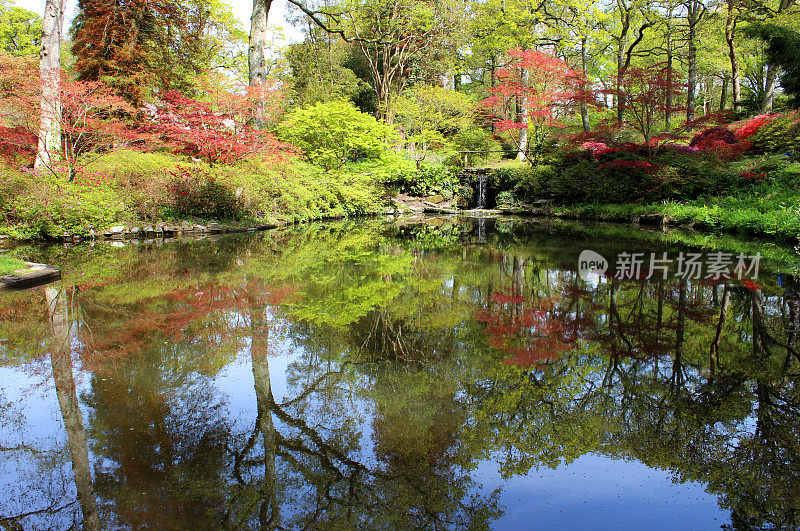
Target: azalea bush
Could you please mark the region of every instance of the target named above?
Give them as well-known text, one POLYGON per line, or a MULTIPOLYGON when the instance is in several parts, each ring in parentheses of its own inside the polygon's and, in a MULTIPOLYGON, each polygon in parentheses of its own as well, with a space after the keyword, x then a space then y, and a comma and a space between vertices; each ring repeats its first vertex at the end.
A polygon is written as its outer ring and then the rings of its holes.
POLYGON ((767 123, 763 123, 748 138, 750 145, 750 152, 755 154, 774 153, 784 154, 795 161, 800 161, 800 111, 794 111, 778 116, 772 115, 767 123))

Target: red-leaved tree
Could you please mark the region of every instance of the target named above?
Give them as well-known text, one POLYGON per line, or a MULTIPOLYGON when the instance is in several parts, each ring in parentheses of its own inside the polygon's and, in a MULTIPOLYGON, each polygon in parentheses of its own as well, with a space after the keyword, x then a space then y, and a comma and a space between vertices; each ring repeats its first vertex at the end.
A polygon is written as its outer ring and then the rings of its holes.
POLYGON ((157 143, 171 148, 173 152, 203 159, 209 163, 233 163, 256 154, 269 154, 280 157, 294 151, 290 145, 277 141, 273 135, 253 125, 257 119, 262 123, 275 121, 283 108, 282 92, 267 85, 253 86, 243 86, 231 91, 220 88, 210 88, 206 93, 208 101, 199 101, 184 96, 178 92, 171 91, 160 94, 158 103, 144 107, 150 116, 139 131, 153 135, 157 143))
POLYGON ((54 119, 60 124, 61 140, 54 162, 47 164, 50 171, 66 166, 70 178, 74 177, 78 162, 85 164, 117 147, 133 142, 142 141, 143 137, 125 122, 137 111, 107 86, 99 82, 78 82, 62 74, 60 91, 52 96, 46 96, 43 92, 34 62, 22 58, 16 59, 1 57, 0 62, 0 152, 7 160, 27 165, 32 163, 38 141, 39 127, 38 117, 41 105, 46 104, 61 111, 54 119), (59 98, 57 104, 47 101, 47 97, 59 98))
POLYGON ((620 80, 617 95, 620 101, 625 101, 625 113, 629 119, 629 125, 643 136, 645 146, 649 151, 658 143, 654 141, 653 134, 663 118, 666 114, 678 111, 679 107, 669 107, 669 102, 678 100, 679 90, 680 85, 674 81, 674 77, 664 65, 659 64, 650 67, 628 69, 620 80))
POLYGON ((582 99, 591 99, 590 95, 586 92, 583 73, 570 67, 567 63, 551 54, 534 50, 511 49, 507 52, 510 57, 510 62, 506 68, 498 69, 495 74, 500 82, 492 89, 493 95, 481 102, 482 106, 488 110, 491 118, 499 131, 520 130, 517 138, 519 150, 532 162, 536 159, 548 135, 554 127, 563 127, 558 118, 559 111, 576 104, 582 99))

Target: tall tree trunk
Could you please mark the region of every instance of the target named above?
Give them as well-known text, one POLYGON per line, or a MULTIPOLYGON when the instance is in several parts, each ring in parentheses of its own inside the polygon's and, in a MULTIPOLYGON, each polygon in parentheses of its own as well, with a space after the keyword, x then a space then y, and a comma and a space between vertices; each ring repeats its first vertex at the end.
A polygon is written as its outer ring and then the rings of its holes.
POLYGON ((622 88, 623 81, 626 69, 624 65, 625 64, 624 55, 624 47, 625 43, 621 38, 620 40, 618 50, 617 86, 616 87, 617 123, 621 126, 624 122, 624 116, 626 104, 626 100, 622 88))
POLYGON ((69 317, 65 293, 61 290, 50 287, 45 289, 45 299, 50 320, 50 326, 53 339, 51 349, 51 364, 57 397, 67 436, 78 500, 83 516, 83 528, 89 530, 99 530, 100 526, 98 509, 93 487, 86 435, 78 402, 75 383, 72 371, 72 364, 70 348, 71 343, 69 317))
MULTIPOLYGON (((491 56, 490 67, 490 84, 492 89, 494 89, 496 82, 495 83, 496 62, 496 58, 493 52, 491 56)), ((494 119, 491 122, 491 131, 494 135, 496 127, 494 119)))
POLYGON ((731 65, 731 72, 733 107, 735 113, 740 113, 742 109, 741 104, 741 83, 738 60, 736 54, 735 36, 736 24, 736 19, 733 12, 734 8, 734 0, 728 0, 727 7, 727 14, 725 28, 725 38, 728 48, 728 53, 731 65))
POLYGON ((268 77, 266 56, 268 44, 267 33, 267 22, 272 0, 254 0, 251 21, 248 56, 249 65, 249 85, 256 86, 264 83, 268 77))
MULTIPOLYGON (((584 78, 582 85, 583 94, 581 96, 580 105, 580 109, 583 131, 588 133, 590 131, 590 127, 586 97, 586 92, 587 80, 584 78)), ((582 69, 585 77, 587 70, 587 66, 586 37, 581 38, 581 59, 582 69)))
MULTIPOLYGON (((527 160, 528 146, 529 142, 528 127, 528 103, 524 97, 517 96, 516 101, 516 107, 517 121, 525 126, 519 129, 518 149, 517 160, 519 161, 523 161, 527 160)), ((527 86, 528 72, 522 67, 521 78, 523 86, 527 86)))
POLYGON ((40 56, 40 79, 42 92, 40 121, 37 152, 35 162, 35 167, 39 168, 48 166, 61 159, 61 112, 60 69, 60 48, 64 8, 64 0, 47 0, 45 5, 40 56))
MULTIPOLYGON (((673 85, 674 71, 673 64, 674 56, 673 58, 672 30, 671 21, 667 32, 666 44, 667 50, 667 62, 666 66, 667 72, 667 87, 665 107, 665 129, 670 130, 672 125, 673 91, 673 85)), ((670 11, 668 18, 670 22, 672 18, 672 12, 670 11)))
MULTIPOLYGON (((765 88, 762 103, 762 112, 766 113, 772 110, 774 101, 774 92, 776 87, 779 67, 776 65, 767 65, 765 88)), ((795 4, 797 0, 781 0, 778 7, 778 14, 783 12, 794 4, 795 4)))
MULTIPOLYGON (((249 41, 248 58, 248 80, 250 86, 258 86, 266 83, 268 72, 266 55, 268 46, 267 29, 267 22, 272 0, 253 0, 253 9, 251 17, 251 25, 249 41)), ((260 128, 264 126, 264 121, 262 113, 259 110, 253 120, 253 125, 260 128)))
POLYGON ((719 107, 720 111, 725 110, 727 104, 727 100, 728 86, 730 79, 726 74, 722 79, 721 91, 720 96, 720 103, 719 107))
POLYGON ((686 99, 687 122, 692 122, 695 117, 695 106, 697 79, 697 40, 696 30, 701 18, 701 8, 700 3, 694 0, 689 3, 687 10, 688 26, 689 33, 688 38, 687 77, 687 101, 686 99))
POLYGON ((779 67, 775 65, 767 65, 765 88, 762 103, 762 112, 766 113, 772 110, 774 101, 774 92, 776 87, 779 67))

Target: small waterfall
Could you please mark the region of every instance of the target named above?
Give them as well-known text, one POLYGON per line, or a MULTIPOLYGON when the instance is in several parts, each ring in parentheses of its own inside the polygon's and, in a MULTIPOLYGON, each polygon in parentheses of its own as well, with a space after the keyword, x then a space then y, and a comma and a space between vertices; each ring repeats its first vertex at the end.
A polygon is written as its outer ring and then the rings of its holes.
POLYGON ((485 209, 486 205, 486 187, 488 176, 486 175, 478 175, 478 199, 476 209, 485 209))

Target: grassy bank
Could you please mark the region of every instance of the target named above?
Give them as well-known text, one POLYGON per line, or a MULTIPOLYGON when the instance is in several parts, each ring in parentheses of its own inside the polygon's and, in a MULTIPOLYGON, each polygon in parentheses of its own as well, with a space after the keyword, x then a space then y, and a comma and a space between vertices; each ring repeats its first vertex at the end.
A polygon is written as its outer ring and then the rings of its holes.
POLYGON ((24 261, 8 256, 4 255, 0 255, 0 276, 12 273, 17 270, 19 270, 27 267, 27 265, 24 261))
POLYGON ((689 226, 700 229, 738 234, 775 238, 794 242, 800 239, 800 197, 797 193, 792 195, 777 194, 768 196, 706 197, 688 201, 670 201, 652 204, 583 204, 555 206, 542 212, 554 217, 621 222, 634 222, 642 215, 660 215, 666 217, 669 224, 674 225, 689 226))
POLYGON ((108 154, 93 161, 82 161, 72 181, 68 179, 67 168, 38 171, 5 164, 0 170, 0 234, 22 239, 59 237, 66 233, 84 235, 120 223, 171 221, 190 219, 242 224, 282 221, 298 221, 375 214, 383 209, 383 190, 374 174, 380 171, 380 162, 345 165, 335 171, 327 171, 296 158, 256 157, 233 164, 211 165, 182 156, 125 150, 108 154))

